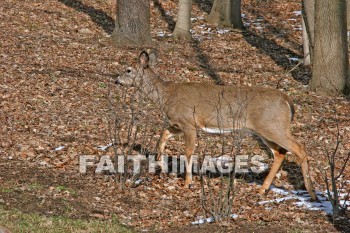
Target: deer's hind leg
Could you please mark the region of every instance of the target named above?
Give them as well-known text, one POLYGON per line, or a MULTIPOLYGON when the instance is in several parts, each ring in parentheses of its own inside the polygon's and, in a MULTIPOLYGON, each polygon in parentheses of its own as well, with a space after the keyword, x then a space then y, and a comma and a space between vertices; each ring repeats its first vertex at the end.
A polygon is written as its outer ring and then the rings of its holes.
POLYGON ((280 168, 283 161, 285 157, 287 150, 286 150, 275 143, 264 138, 262 138, 263 142, 270 148, 273 153, 274 157, 274 160, 271 168, 269 173, 265 179, 262 186, 259 191, 260 194, 264 194, 269 188, 272 182, 276 175, 276 174, 280 168))
POLYGON ((296 155, 299 159, 299 161, 301 168, 304 180, 305 186, 310 196, 312 201, 316 201, 317 197, 315 193, 309 172, 309 168, 307 156, 305 151, 302 145, 298 142, 291 136, 289 136, 288 139, 287 143, 285 147, 286 149, 296 155))
POLYGON ((286 152, 289 151, 298 157, 302 172, 304 180, 305 186, 310 196, 312 201, 316 201, 317 197, 313 189, 313 186, 309 172, 309 168, 307 156, 305 151, 302 145, 294 139, 291 135, 286 135, 288 136, 283 137, 282 136, 283 140, 275 138, 274 142, 270 141, 266 139, 262 138, 265 144, 273 151, 274 155, 274 161, 272 167, 261 188, 259 192, 264 193, 268 189, 272 182, 284 159, 286 152))

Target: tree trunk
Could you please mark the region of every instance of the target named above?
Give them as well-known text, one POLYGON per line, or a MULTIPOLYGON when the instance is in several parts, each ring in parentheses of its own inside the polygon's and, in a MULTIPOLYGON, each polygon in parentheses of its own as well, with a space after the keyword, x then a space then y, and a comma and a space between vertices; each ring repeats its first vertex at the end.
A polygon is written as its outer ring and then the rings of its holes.
POLYGON ((117 5, 116 15, 115 28, 112 35, 117 44, 121 46, 138 46, 151 45, 150 22, 150 7, 149 0, 117 0, 117 5))
POLYGON ((350 0, 346 0, 346 5, 347 9, 346 7, 347 11, 346 9, 347 13, 347 30, 350 31, 350 0))
POLYGON ((303 4, 302 8, 302 25, 303 31, 302 33, 303 37, 304 61, 304 65, 311 65, 312 61, 314 41, 314 22, 315 12, 314 14, 315 8, 315 0, 303 0, 302 3, 303 4))
POLYGON ((190 31, 191 19, 192 0, 179 0, 178 16, 177 19, 176 25, 174 30, 173 35, 175 39, 186 40, 191 40, 191 35, 190 31))
POLYGON ((304 19, 302 17, 302 40, 304 56, 304 65, 307 66, 311 65, 311 60, 310 47, 310 43, 306 27, 304 19))
POLYGON ((327 95, 332 95, 347 94, 349 86, 348 71, 349 60, 348 60, 346 18, 346 0, 340 0, 335 2, 327 0, 317 0, 315 3, 315 23, 313 69, 312 78, 310 82, 310 88, 320 94, 327 95))
POLYGON ((241 15, 241 0, 214 0, 214 2, 210 13, 207 18, 207 22, 216 25, 220 27, 231 27, 240 29, 244 28, 241 15))

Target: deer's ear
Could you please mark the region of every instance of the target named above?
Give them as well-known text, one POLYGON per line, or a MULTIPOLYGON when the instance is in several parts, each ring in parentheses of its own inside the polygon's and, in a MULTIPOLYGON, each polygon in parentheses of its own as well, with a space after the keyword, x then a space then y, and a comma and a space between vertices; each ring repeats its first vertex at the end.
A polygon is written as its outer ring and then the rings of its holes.
POLYGON ((149 66, 149 61, 150 59, 148 53, 146 51, 142 51, 139 57, 139 62, 141 66, 145 69, 146 68, 149 66))
POLYGON ((148 52, 149 56, 149 65, 152 66, 156 64, 157 62, 157 51, 154 49, 153 49, 148 52))

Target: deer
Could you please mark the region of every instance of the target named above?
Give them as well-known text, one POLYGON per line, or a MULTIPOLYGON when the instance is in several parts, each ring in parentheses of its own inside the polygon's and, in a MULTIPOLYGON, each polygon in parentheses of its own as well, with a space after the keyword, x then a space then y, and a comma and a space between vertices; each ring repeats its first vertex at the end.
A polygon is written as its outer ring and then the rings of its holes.
MULTIPOLYGON (((295 140, 290 131, 291 124, 295 111, 293 103, 289 96, 276 89, 256 86, 230 86, 191 82, 180 83, 162 80, 152 69, 156 62, 157 56, 155 51, 142 51, 135 65, 128 67, 125 72, 116 78, 115 83, 119 85, 137 87, 149 99, 158 106, 167 119, 169 127, 162 131, 158 146, 158 157, 163 154, 167 140, 173 136, 182 133, 185 143, 185 155, 188 161, 188 166, 191 168, 191 157, 194 153, 197 134, 197 130, 202 130, 209 133, 226 133, 235 130, 247 130, 258 136, 268 148, 272 151, 274 158, 271 168, 259 191, 260 194, 266 194, 288 151, 297 156, 301 168, 305 186, 312 201, 317 200, 309 172, 309 168, 307 155, 302 144, 295 140)), ((185 178, 185 187, 189 187, 192 183, 192 169, 186 169, 185 178)))

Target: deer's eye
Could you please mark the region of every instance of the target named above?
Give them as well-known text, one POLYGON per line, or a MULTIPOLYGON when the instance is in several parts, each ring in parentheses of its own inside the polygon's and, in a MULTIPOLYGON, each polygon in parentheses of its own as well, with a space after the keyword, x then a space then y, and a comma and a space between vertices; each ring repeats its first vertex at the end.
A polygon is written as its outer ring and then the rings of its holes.
POLYGON ((129 67, 127 70, 127 73, 131 73, 131 69, 129 67))

